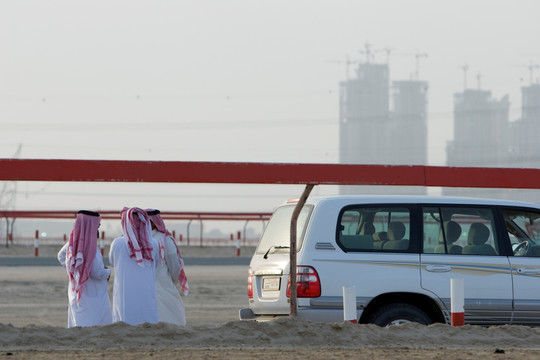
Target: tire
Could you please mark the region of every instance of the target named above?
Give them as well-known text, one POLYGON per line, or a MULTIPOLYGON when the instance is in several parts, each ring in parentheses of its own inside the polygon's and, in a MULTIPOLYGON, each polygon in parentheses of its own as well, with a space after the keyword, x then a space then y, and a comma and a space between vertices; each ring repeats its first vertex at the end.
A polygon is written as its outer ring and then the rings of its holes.
POLYGON ((406 303, 395 303, 391 304, 385 305, 375 311, 368 321, 379 326, 386 327, 399 324, 413 322, 419 323, 425 325, 433 324, 433 320, 423 311, 417 307, 406 303))

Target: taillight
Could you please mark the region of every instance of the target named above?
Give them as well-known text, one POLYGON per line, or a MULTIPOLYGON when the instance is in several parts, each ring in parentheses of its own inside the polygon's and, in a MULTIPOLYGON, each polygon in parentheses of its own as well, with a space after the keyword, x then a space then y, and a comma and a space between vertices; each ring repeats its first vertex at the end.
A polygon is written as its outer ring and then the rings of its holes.
MULTIPOLYGON (((313 267, 307 266, 297 266, 297 297, 302 298, 319 297, 321 294, 321 290, 320 281, 318 275, 316 271, 313 267)), ((290 276, 287 287, 287 297, 290 297, 290 276)))
POLYGON ((248 277, 247 290, 248 298, 252 299, 253 297, 253 287, 252 274, 252 270, 253 269, 249 268, 248 277))

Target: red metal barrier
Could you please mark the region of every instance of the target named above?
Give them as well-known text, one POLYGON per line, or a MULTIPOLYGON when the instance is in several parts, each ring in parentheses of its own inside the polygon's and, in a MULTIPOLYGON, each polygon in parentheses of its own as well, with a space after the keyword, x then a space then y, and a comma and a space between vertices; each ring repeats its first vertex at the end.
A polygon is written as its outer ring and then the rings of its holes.
POLYGON ((170 162, 148 161, 94 160, 19 159, 0 159, 0 180, 15 181, 76 181, 109 182, 234 183, 269 184, 317 184, 340 185, 395 185, 451 187, 508 188, 535 189, 540 188, 540 169, 418 166, 394 165, 305 164, 283 163, 211 162, 170 162))
MULTIPOLYGON (((164 220, 209 220, 232 221, 253 221, 267 221, 271 217, 272 213, 266 212, 255 212, 253 213, 243 212, 172 212, 162 211, 160 214, 164 220)), ((0 210, 0 214, 7 218, 36 218, 59 219, 75 219, 78 211, 69 210, 65 211, 29 210, 0 210)), ((120 210, 107 211, 99 210, 101 217, 108 220, 120 219, 120 210)))

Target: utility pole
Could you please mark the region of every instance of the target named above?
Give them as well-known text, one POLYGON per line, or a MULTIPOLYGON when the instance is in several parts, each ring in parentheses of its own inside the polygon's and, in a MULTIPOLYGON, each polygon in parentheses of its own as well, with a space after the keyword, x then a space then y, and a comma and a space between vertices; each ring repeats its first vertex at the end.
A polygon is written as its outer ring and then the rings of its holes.
MULTIPOLYGON (((17 187, 17 181, 4 181, 0 193, 0 209, 8 210, 12 210, 15 206, 17 187)), ((6 247, 8 247, 8 242, 9 236, 13 231, 13 225, 14 219, 11 223, 11 230, 10 227, 9 219, 6 218, 6 247)), ((20 143, 13 157, 14 158, 19 158, 21 152, 22 146, 20 143)))

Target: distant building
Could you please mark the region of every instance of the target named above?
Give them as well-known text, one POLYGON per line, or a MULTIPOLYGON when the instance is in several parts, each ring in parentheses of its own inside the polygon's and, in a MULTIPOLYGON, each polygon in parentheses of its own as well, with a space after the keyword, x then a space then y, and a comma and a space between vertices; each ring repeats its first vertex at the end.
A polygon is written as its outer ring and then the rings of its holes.
POLYGON ((428 137, 427 114, 427 94, 428 86, 427 82, 410 80, 408 81, 393 81, 393 109, 391 127, 391 131, 394 143, 390 145, 394 148, 393 161, 388 163, 395 164, 427 165, 428 161, 427 145, 428 137))
POLYGON ((340 163, 349 164, 375 164, 384 163, 387 143, 387 130, 389 119, 389 74, 388 65, 366 63, 358 65, 357 78, 346 81, 340 83, 340 163))
MULTIPOLYGON (((427 99, 428 83, 420 80, 394 81, 390 84, 388 64, 371 63, 367 61, 358 65, 355 78, 340 82, 339 126, 340 132, 340 163, 353 164, 428 165, 427 145, 428 141, 427 110, 427 99)), ((467 89, 454 95, 454 127, 453 138, 446 146, 447 166, 472 167, 517 167, 540 168, 540 83, 522 87, 522 118, 511 122, 509 117, 510 103, 507 94, 499 99, 492 98, 491 91, 467 89)), ((441 191, 446 195, 481 196, 533 201, 540 201, 540 191, 497 189, 446 188, 441 191)), ((384 193, 395 194, 425 194, 427 189, 419 187, 342 186, 339 192, 346 194, 384 193)))
MULTIPOLYGON (((427 83, 422 81, 393 81, 393 111, 390 110, 390 90, 389 69, 387 64, 362 63, 358 66, 357 77, 340 83, 340 163, 349 164, 382 164, 427 165, 427 83)), ((424 194, 427 189, 420 187, 372 187, 342 186, 340 192, 344 194, 389 193, 424 194)))
MULTIPOLYGON (((510 103, 507 94, 500 99, 494 99, 490 91, 467 89, 454 95, 454 138, 447 143, 447 165, 463 167, 507 167, 511 161, 510 156, 513 144, 509 119, 510 103)), ((444 188, 442 194, 460 196, 477 196, 503 198, 511 197, 510 192, 498 189, 452 188, 444 188)))
POLYGON ((514 167, 536 168, 540 168, 540 84, 533 84, 526 87, 522 87, 522 117, 512 124, 514 136, 511 155, 512 159, 512 163, 514 167))
POLYGON ((511 140, 509 122, 509 113, 510 103, 506 94, 500 101, 492 98, 490 91, 468 89, 463 92, 454 94, 454 139, 447 143, 447 166, 483 166, 492 167, 503 166, 508 163, 511 140))

